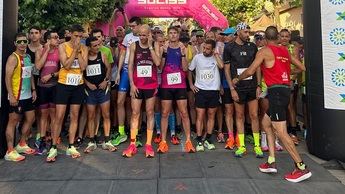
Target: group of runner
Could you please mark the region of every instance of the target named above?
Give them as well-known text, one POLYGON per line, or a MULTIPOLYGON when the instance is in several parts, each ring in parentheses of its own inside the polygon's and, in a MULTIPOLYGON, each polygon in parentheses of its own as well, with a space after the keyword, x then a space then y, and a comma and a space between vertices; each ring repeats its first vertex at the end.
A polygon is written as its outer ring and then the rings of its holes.
POLYGON ((91 153, 100 144, 103 149, 113 152, 117 150, 117 146, 129 140, 129 146, 121 153, 125 157, 133 157, 142 145, 140 128, 146 129, 145 157, 155 157, 155 151, 151 142, 158 143, 157 153, 165 153, 169 152, 168 135, 169 130, 171 143, 177 145, 185 138, 184 151, 188 153, 201 152, 205 149, 212 150, 216 148, 212 137, 215 130, 217 142, 224 143, 224 148, 234 150, 235 157, 242 157, 248 152, 245 143, 246 123, 250 123, 252 132, 254 153, 259 159, 264 156, 263 151, 269 151, 268 161, 259 166, 260 171, 266 173, 276 173, 275 158, 275 151, 283 149, 280 142, 293 159, 296 167, 294 171, 284 177, 291 182, 299 182, 310 177, 310 173, 294 146, 298 144, 295 100, 298 89, 297 78, 306 69, 301 60, 303 45, 301 39, 295 40, 296 45, 291 44, 290 32, 285 29, 279 32, 276 27, 270 26, 264 31, 254 33, 254 43, 250 41, 250 27, 241 21, 237 26, 223 30, 215 26, 205 34, 203 30, 194 30, 190 32, 186 25, 176 21, 169 26, 166 35, 160 26, 151 27, 143 23, 140 17, 126 18, 130 33, 126 34, 126 29, 121 26, 112 26, 117 10, 115 10, 110 22, 110 38, 108 42, 101 29, 94 29, 87 35, 81 25, 74 25, 63 31, 48 30, 42 35, 41 29, 34 27, 30 28, 28 38, 26 33, 17 33, 14 42, 16 49, 6 62, 6 85, 10 107, 6 134, 8 150, 4 159, 12 161, 20 161, 25 159, 24 154, 43 154, 47 152, 46 162, 55 162, 58 155, 57 145, 61 143, 61 131, 69 122, 66 154, 74 158, 80 157, 80 148, 86 136, 89 140, 83 153, 91 153), (38 131, 34 150, 28 146, 28 141, 35 119, 38 131), (19 125, 21 129, 20 142, 14 148, 15 130, 19 125), (222 131, 224 118, 227 131, 222 131), (102 127, 102 139, 97 135, 102 127), (186 136, 181 139, 181 133, 182 128, 186 136))

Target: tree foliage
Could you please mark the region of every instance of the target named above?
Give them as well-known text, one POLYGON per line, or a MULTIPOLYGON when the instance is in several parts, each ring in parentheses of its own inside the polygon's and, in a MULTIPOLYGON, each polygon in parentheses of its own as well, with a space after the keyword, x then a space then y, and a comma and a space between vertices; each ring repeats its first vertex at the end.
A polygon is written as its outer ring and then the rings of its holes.
POLYGON ((275 7, 276 7, 284 3, 289 3, 290 6, 302 6, 303 0, 212 0, 213 5, 214 5, 227 17, 230 26, 236 25, 238 23, 242 21, 244 21, 248 22, 252 21, 254 17, 263 12, 263 8, 265 1, 271 1, 275 7))
POLYGON ((43 28, 59 28, 68 26, 72 24, 80 24, 91 23, 97 21, 107 21, 110 17, 114 8, 116 2, 123 4, 125 0, 60 0, 19 0, 19 25, 22 30, 26 29, 33 25, 39 26, 43 28))

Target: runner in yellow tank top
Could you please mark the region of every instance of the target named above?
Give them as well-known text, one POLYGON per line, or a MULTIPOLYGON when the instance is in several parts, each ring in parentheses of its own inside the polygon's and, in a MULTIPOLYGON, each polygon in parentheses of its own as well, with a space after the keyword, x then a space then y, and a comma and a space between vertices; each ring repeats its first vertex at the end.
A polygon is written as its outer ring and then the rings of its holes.
POLYGON ((63 121, 67 105, 70 105, 70 115, 69 138, 69 145, 65 154, 74 158, 80 157, 80 154, 73 145, 78 123, 78 118, 80 106, 84 101, 84 84, 82 71, 83 72, 87 66, 88 52, 87 47, 80 44, 80 40, 82 37, 84 30, 82 26, 78 25, 72 25, 71 30, 72 35, 70 41, 64 43, 59 46, 59 57, 61 65, 61 68, 59 72, 59 77, 56 92, 56 115, 54 124, 52 129, 54 134, 52 146, 48 153, 47 162, 54 162, 57 155, 57 150, 56 145, 60 134, 63 121))
POLYGON ((8 98, 10 106, 8 109, 9 113, 9 120, 6 129, 6 140, 8 149, 4 158, 9 161, 20 161, 25 159, 25 156, 20 154, 32 154, 36 151, 30 148, 26 142, 31 126, 35 119, 34 107, 33 103, 36 99, 36 90, 32 73, 32 65, 30 60, 30 56, 25 53, 29 41, 28 41, 25 32, 16 34, 15 42, 16 49, 14 53, 8 57, 6 64, 6 72, 5 77, 6 87, 8 94, 8 98), (22 114, 25 118, 22 127, 21 136, 18 145, 14 148, 13 146, 15 142, 14 136, 15 132, 15 128, 20 120, 22 114))

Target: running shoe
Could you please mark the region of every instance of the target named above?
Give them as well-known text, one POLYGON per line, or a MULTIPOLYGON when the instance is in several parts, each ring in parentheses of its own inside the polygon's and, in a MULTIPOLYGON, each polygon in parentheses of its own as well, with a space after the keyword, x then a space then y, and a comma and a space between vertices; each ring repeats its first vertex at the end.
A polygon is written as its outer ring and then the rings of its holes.
POLYGON ((20 154, 15 150, 14 150, 10 152, 6 152, 6 154, 4 158, 6 159, 4 160, 18 162, 24 160, 25 158, 26 157, 20 154))
POLYGON ((145 157, 148 158, 153 158, 154 156, 154 151, 152 145, 150 145, 146 144, 145 147, 145 157))
POLYGON ((285 179, 291 182, 297 183, 307 179, 311 177, 312 175, 312 174, 308 169, 302 170, 301 170, 297 168, 294 171, 286 175, 285 174, 285 179))
POLYGON ((217 138, 217 142, 220 143, 224 143, 225 142, 224 135, 222 132, 218 132, 217 138))
POLYGON ((277 170, 275 162, 274 162, 270 164, 267 162, 263 163, 259 165, 259 170, 264 173, 277 173, 277 170))
POLYGON ((36 152, 35 150, 31 148, 26 144, 23 146, 20 145, 20 144, 17 144, 16 148, 15 146, 15 150, 20 154, 24 154, 28 155, 35 154, 36 152))
POLYGON ((275 142, 275 147, 276 151, 283 151, 284 150, 282 146, 277 142, 275 142))
POLYGON ((235 157, 241 157, 239 158, 243 157, 244 154, 246 154, 246 147, 242 146, 243 147, 239 147, 236 151, 235 153, 235 157))
POLYGON ((255 154, 257 158, 263 158, 263 156, 264 156, 260 146, 255 146, 254 149, 255 154))
POLYGON ((196 147, 196 151, 199 152, 204 152, 204 146, 202 142, 198 142, 196 147))
POLYGON ((137 148, 142 147, 143 147, 143 145, 141 141, 141 136, 136 136, 136 140, 135 144, 137 148))
POLYGON ((107 141, 109 142, 103 142, 102 145, 102 149, 107 150, 111 152, 113 152, 117 150, 117 147, 114 146, 111 142, 112 141, 107 141))
POLYGON ((74 145, 78 148, 80 148, 83 143, 83 139, 79 137, 77 137, 74 143, 74 145))
POLYGON ((71 156, 73 158, 79 158, 81 155, 80 154, 74 146, 72 146, 66 150, 66 155, 71 156))
POLYGON ((235 142, 233 137, 229 137, 226 142, 225 149, 228 149, 233 150, 235 146, 235 142))
POLYGON ((42 141, 42 138, 38 138, 38 140, 36 136, 35 144, 34 142, 35 148, 39 149, 39 147, 42 141))
POLYGON ((118 134, 115 138, 111 140, 111 143, 115 146, 117 146, 126 141, 127 139, 128 138, 126 134, 120 135, 122 134, 118 134))
POLYGON ((174 145, 178 145, 180 143, 178 139, 175 135, 172 135, 171 138, 171 143, 174 145))
POLYGON ((154 139, 154 143, 159 144, 160 143, 162 139, 161 138, 161 134, 157 134, 155 138, 154 139))
POLYGON ((186 140, 185 147, 185 152, 190 153, 195 153, 195 149, 191 141, 189 139, 187 142, 186 140))
POLYGON ((93 151, 97 148, 97 144, 94 142, 92 142, 90 141, 87 146, 85 150, 84 149, 84 153, 89 153, 93 151))
POLYGON ((161 141, 159 144, 159 146, 157 150, 158 153, 164 153, 168 152, 169 148, 168 147, 168 143, 167 145, 166 141, 161 141))
POLYGON ((263 152, 268 152, 269 150, 268 146, 262 146, 261 149, 263 152))
POLYGON ((127 149, 123 151, 122 156, 125 157, 129 158, 133 156, 137 153, 137 149, 135 145, 136 144, 130 144, 128 148, 127 149))
POLYGON ((289 134, 293 142, 296 146, 299 144, 299 140, 298 140, 297 136, 293 135, 294 134, 289 134))
POLYGON ((56 156, 57 158, 58 153, 56 148, 50 148, 49 153, 48 151, 48 155, 46 159, 47 162, 55 162, 56 160, 56 156))
POLYGON ((204 142, 204 146, 209 150, 214 150, 215 149, 215 145, 209 140, 205 140, 204 142))
POLYGON ((42 155, 43 154, 47 151, 46 146, 46 142, 45 141, 41 139, 41 143, 40 141, 39 146, 36 150, 36 152, 38 155, 42 155))

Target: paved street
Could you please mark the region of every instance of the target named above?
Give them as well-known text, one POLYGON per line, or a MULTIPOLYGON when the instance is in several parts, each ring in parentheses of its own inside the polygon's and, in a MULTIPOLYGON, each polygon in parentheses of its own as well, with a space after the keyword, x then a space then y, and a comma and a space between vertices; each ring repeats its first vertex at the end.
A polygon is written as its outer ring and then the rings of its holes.
POLYGON ((298 184, 289 183, 283 179, 283 175, 294 167, 292 161, 285 152, 278 154, 278 174, 272 175, 263 174, 258 171, 257 166, 265 159, 257 159, 251 151, 242 159, 234 158, 231 151, 223 150, 220 144, 217 144, 218 148, 214 151, 207 151, 203 153, 187 154, 181 152, 182 146, 170 146, 171 150, 168 154, 158 155, 152 159, 145 158, 142 147, 134 158, 123 158, 120 154, 126 145, 119 146, 119 152, 109 153, 100 149, 88 155, 83 154, 80 159, 74 160, 66 157, 62 151, 55 164, 44 163, 44 158, 40 156, 29 156, 25 162, 15 163, 0 160, 0 193, 114 193, 125 194, 138 193, 142 194, 190 193, 204 194, 225 193, 291 193, 295 194, 300 193, 345 193, 344 185, 320 165, 303 153, 303 159, 313 173, 313 177, 309 180, 298 184))

